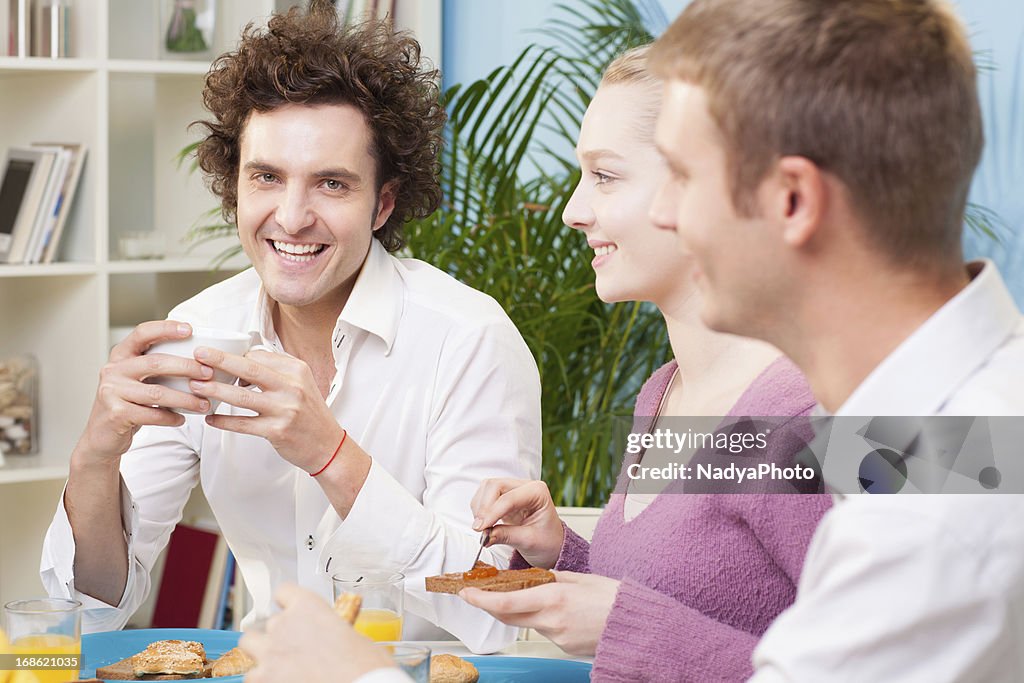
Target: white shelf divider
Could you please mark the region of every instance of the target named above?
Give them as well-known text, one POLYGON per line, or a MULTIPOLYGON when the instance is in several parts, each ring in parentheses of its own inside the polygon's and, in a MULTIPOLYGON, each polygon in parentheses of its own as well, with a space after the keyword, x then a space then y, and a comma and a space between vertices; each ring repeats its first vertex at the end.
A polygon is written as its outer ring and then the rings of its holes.
POLYGON ((85 72, 98 70, 101 64, 100 60, 77 58, 62 58, 54 59, 42 57, 17 57, 1 56, 0 61, 0 73, 13 73, 31 71, 66 72, 85 72))
POLYGON ((110 60, 107 67, 111 73, 125 73, 159 75, 180 75, 185 76, 206 75, 211 65, 206 62, 171 60, 110 60))
POLYGON ((0 278, 43 277, 84 276, 97 274, 97 264, 85 263, 62 262, 60 263, 24 265, 10 264, 0 264, 0 278))
POLYGON ((59 480, 67 479, 68 473, 68 466, 66 462, 62 464, 54 464, 57 458, 45 458, 39 455, 31 456, 24 456, 6 455, 4 466, 0 467, 0 485, 59 480))

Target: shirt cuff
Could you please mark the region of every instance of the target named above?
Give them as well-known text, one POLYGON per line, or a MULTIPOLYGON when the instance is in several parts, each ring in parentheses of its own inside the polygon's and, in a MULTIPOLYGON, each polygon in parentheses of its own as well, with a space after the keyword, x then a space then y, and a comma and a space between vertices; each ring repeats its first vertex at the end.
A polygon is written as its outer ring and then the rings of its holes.
POLYGON ((509 569, 518 570, 530 568, 532 565, 516 550, 513 554, 510 561, 509 569))
POLYGON ((402 572, 418 555, 431 538, 432 514, 389 473, 374 460, 364 483, 348 515, 327 541, 321 554, 320 566, 326 566, 330 557, 344 558, 344 564, 351 567, 372 567, 384 571, 402 572))
POLYGON ((382 668, 370 672, 359 677, 352 683, 413 683, 413 679, 397 668, 382 668))
POLYGON ((593 680, 677 680, 680 672, 686 672, 686 680, 700 681, 721 680, 746 680, 752 673, 751 656, 757 637, 730 627, 709 617, 671 597, 629 579, 624 579, 621 583, 596 649, 593 671, 593 680))
POLYGON ((82 603, 83 617, 83 632, 94 630, 103 630, 120 611, 124 609, 134 589, 135 582, 133 541, 139 525, 137 508, 123 479, 120 479, 120 494, 122 529, 128 529, 126 536, 128 559, 127 581, 119 605, 113 606, 79 591, 75 588, 74 565, 76 546, 73 532, 64 503, 64 491, 62 491, 54 519, 48 531, 39 572, 49 595, 77 600, 82 603))
POLYGON ((590 543, 571 529, 563 521, 564 539, 554 569, 560 571, 571 571, 585 573, 590 573, 589 562, 589 555, 590 543))
MULTIPOLYGON (((584 539, 573 531, 563 522, 563 542, 560 552, 553 569, 560 571, 573 571, 583 573, 590 573, 589 566, 589 542, 584 539)), ((533 566, 516 550, 511 559, 509 569, 525 569, 533 566)))

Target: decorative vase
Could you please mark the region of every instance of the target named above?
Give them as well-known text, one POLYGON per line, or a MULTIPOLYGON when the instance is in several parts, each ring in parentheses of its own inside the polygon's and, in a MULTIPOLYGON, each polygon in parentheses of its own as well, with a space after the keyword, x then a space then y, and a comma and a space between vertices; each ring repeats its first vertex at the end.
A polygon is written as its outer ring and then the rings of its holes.
POLYGON ((164 0, 161 6, 163 33, 161 37, 161 54, 164 58, 175 59, 197 59, 202 60, 211 59, 213 55, 213 40, 216 10, 216 0, 164 0))

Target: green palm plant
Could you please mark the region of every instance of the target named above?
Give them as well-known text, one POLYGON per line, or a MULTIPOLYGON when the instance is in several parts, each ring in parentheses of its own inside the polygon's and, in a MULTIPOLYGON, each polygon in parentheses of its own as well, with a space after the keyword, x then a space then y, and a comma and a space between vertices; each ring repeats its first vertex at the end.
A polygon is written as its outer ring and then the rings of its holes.
POLYGON ((639 303, 606 305, 596 297, 589 252, 582 237, 564 226, 560 217, 580 175, 572 152, 582 116, 608 62, 627 48, 651 41, 638 4, 629 0, 588 0, 579 7, 559 6, 560 16, 544 31, 559 48, 527 47, 514 62, 473 83, 451 87, 444 95, 450 116, 441 174, 446 190, 445 206, 433 216, 413 223, 407 228, 409 251, 496 298, 517 325, 536 358, 542 379, 544 478, 558 505, 600 505, 606 500, 619 469, 613 430, 619 417, 630 415, 637 390, 645 377, 671 356, 662 319, 654 307, 639 303))

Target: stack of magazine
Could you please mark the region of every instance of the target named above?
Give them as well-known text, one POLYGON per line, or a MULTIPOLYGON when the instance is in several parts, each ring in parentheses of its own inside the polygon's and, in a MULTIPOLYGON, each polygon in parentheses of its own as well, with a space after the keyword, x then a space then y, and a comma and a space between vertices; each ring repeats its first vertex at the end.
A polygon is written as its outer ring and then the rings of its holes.
POLYGON ((30 146, 9 148, 2 166, 2 179, 0 183, 0 263, 23 264, 50 263, 55 260, 60 239, 69 215, 86 156, 86 146, 79 144, 53 143, 35 143, 30 146))

